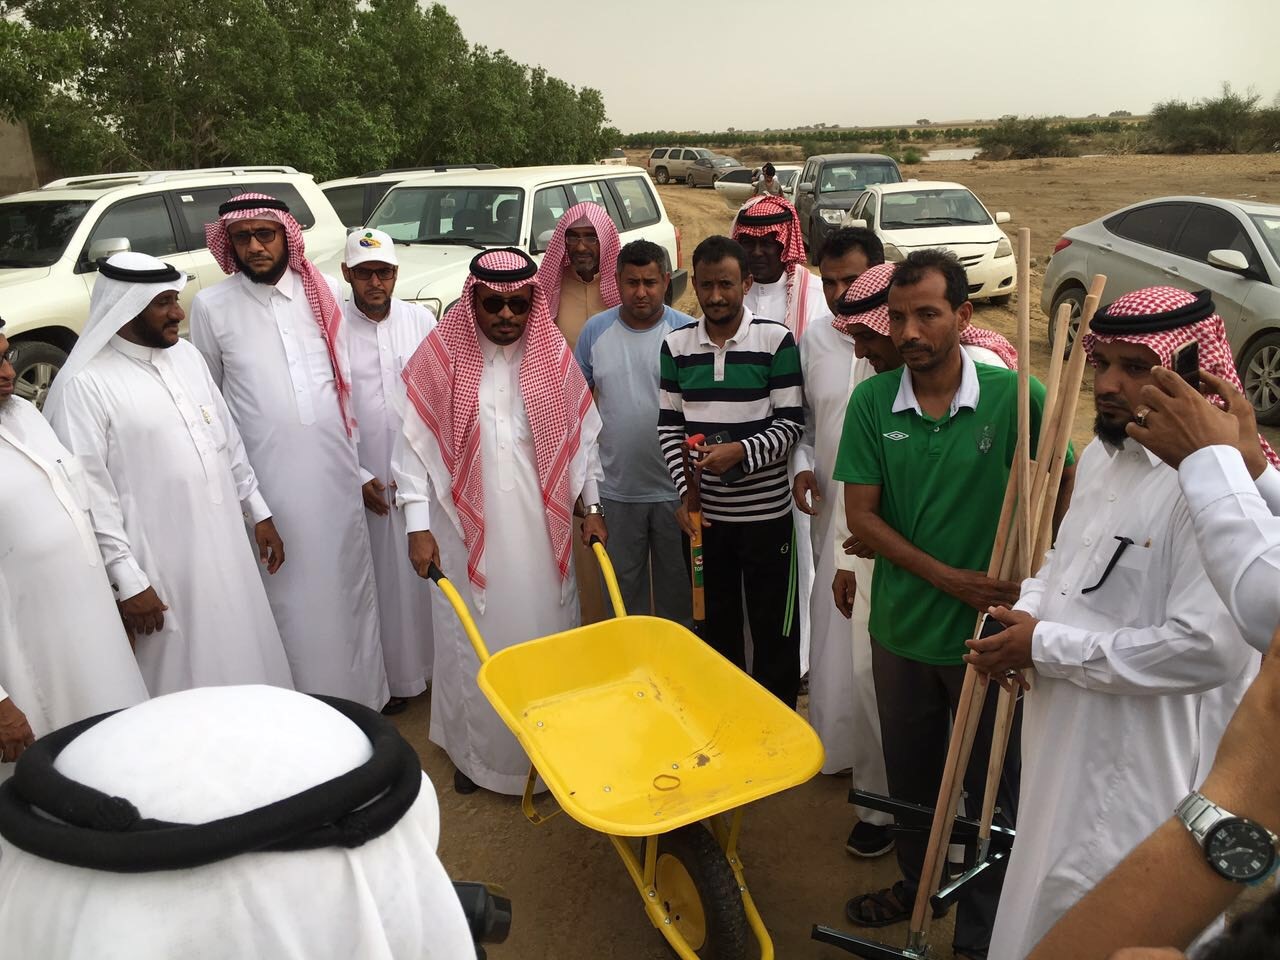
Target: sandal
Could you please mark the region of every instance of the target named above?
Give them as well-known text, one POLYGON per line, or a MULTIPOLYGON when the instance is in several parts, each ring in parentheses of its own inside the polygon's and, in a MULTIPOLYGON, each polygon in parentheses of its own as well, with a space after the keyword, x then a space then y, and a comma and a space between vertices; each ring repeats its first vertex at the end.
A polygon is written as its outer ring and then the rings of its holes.
POLYGON ((911 905, 907 904, 903 882, 898 880, 892 887, 854 897, 846 903, 846 916, 851 923, 862 927, 875 928, 887 926, 908 920, 911 914, 911 905))
POLYGON ((386 716, 392 716, 404 712, 408 706, 408 702, 407 698, 391 697, 385 706, 382 708, 381 713, 386 716))

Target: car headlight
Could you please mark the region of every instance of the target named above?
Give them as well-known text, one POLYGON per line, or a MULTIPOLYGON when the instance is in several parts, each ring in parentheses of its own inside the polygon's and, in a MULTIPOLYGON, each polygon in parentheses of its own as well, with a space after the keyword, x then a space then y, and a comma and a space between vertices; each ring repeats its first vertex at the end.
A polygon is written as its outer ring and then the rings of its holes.
POLYGON ((900 262, 905 260, 905 256, 895 244, 884 244, 884 254, 886 262, 900 262))
POLYGON ((838 209, 819 209, 819 215, 826 223, 839 226, 845 214, 845 210, 838 209))
POLYGON ((1010 240, 1006 237, 1002 237, 998 242, 994 254, 995 259, 1001 258, 1013 255, 1013 249, 1010 240))

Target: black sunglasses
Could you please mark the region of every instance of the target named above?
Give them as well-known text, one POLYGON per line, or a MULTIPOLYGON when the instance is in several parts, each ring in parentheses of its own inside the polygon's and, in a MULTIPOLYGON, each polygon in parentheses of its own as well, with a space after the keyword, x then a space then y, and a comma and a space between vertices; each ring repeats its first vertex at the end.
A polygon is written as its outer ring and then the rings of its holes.
POLYGON ((273 242, 279 234, 279 230, 274 228, 259 228, 251 230, 239 230, 230 232, 230 239, 236 246, 245 246, 253 239, 264 245, 273 242))
POLYGON ((373 268, 357 266, 349 269, 354 278, 363 282, 368 281, 376 275, 378 279, 385 282, 391 280, 395 277, 397 268, 392 266, 373 268))
POLYGON ((509 309, 512 314, 518 316, 526 314, 531 306, 531 299, 524 297, 516 297, 506 298, 495 295, 483 298, 479 301, 484 310, 491 314, 497 315, 505 308, 509 309))

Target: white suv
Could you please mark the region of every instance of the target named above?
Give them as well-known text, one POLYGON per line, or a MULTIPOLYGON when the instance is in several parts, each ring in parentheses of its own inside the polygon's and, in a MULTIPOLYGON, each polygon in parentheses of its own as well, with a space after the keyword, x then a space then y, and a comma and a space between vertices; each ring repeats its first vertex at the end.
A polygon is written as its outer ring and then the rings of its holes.
MULTIPOLYGON (((667 302, 675 302, 684 292, 689 278, 681 265, 680 231, 671 223, 645 172, 637 168, 594 165, 503 168, 470 172, 456 171, 409 178, 392 187, 369 217, 367 225, 387 232, 396 242, 400 267, 396 295, 424 305, 439 315, 459 298, 475 251, 493 247, 519 247, 540 260, 559 218, 572 206, 589 200, 605 207, 619 231, 622 243, 644 238, 665 248, 672 277, 667 302)), ((326 272, 337 274, 341 253, 329 262, 319 264, 326 272)))
POLYGON ((205 244, 204 225, 215 220, 220 203, 246 190, 266 193, 285 201, 304 229, 308 257, 320 260, 342 250, 347 232, 313 178, 285 165, 178 171, 137 172, 61 179, 38 189, 0 197, 0 314, 6 322, 4 331, 14 350, 18 394, 39 405, 84 325, 99 259, 130 249, 159 257, 186 273, 188 280, 180 302, 189 313, 191 299, 202 288, 225 278, 205 244))

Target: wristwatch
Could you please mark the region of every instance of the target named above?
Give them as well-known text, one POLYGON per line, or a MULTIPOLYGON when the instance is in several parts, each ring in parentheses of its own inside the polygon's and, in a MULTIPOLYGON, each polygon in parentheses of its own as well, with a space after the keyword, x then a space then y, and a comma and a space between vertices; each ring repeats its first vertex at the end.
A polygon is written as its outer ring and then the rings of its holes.
POLYGON ((604 518, 604 509, 600 503, 594 503, 586 507, 585 514, 587 516, 595 515, 604 518))
POLYGON ((1277 853, 1280 838, 1258 822, 1232 814, 1215 804, 1198 791, 1193 791, 1184 798, 1175 810, 1176 815, 1201 847, 1209 866, 1219 875, 1228 880, 1248 885, 1260 884, 1272 874, 1280 863, 1277 853))

